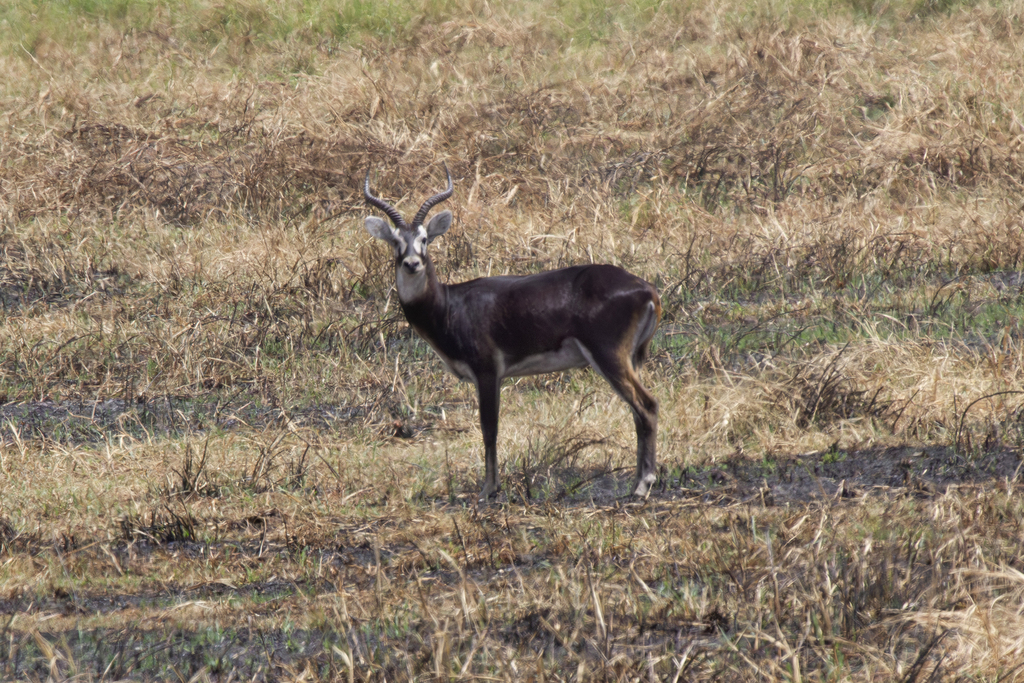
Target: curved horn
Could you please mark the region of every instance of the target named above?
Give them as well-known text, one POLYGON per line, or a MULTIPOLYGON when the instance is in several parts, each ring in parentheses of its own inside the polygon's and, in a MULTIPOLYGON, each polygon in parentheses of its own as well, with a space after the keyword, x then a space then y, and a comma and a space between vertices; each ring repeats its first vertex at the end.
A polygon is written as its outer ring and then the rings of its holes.
POLYGON ((370 169, 368 169, 364 186, 364 197, 368 203, 386 213, 396 228, 402 229, 406 227, 405 222, 400 213, 392 206, 386 202, 372 195, 370 191, 370 169))
POLYGON ((429 210, 439 203, 449 198, 453 192, 453 184, 449 169, 444 163, 448 184, 447 189, 427 199, 419 209, 412 222, 412 226, 414 227, 422 224, 429 210))

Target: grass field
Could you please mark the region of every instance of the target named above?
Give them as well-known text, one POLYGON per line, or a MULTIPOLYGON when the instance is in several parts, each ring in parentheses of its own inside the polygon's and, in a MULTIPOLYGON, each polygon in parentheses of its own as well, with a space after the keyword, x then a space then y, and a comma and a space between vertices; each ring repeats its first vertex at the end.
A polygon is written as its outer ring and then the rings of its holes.
POLYGON ((68 681, 723 680, 852 681, 1024 681, 1024 271, 1024 3, 944 0, 726 0, 721 3, 582 0, 251 1, 9 0, 0 11, 0 680, 68 681), (625 405, 589 370, 505 382, 498 449, 505 492, 492 506, 474 505, 484 471, 473 387, 458 383, 406 325, 396 298, 390 253, 365 232, 361 181, 371 167, 374 190, 407 213, 443 185, 442 161, 453 171, 455 227, 431 247, 444 281, 594 262, 618 263, 658 286, 665 312, 643 377, 660 401, 659 482, 647 502, 630 500, 635 436, 625 405))

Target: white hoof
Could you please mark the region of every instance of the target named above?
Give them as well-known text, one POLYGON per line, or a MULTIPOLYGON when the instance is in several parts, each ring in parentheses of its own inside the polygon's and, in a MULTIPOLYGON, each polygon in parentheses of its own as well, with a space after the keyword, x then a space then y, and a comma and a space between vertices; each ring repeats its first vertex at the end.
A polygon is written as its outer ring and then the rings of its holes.
POLYGON ((656 476, 653 474, 648 474, 648 475, 639 480, 635 489, 633 495, 637 497, 646 499, 649 495, 652 487, 656 480, 656 476))

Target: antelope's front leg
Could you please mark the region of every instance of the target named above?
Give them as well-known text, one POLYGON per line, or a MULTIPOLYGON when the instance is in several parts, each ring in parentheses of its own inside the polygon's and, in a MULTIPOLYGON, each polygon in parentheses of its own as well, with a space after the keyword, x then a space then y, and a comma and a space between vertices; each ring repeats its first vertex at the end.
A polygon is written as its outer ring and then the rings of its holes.
POLYGON ((497 377, 484 375, 477 378, 478 397, 481 429, 484 443, 485 473, 484 485, 480 497, 480 502, 485 502, 500 491, 500 483, 498 474, 497 453, 496 447, 498 428, 500 397, 500 381, 497 377))

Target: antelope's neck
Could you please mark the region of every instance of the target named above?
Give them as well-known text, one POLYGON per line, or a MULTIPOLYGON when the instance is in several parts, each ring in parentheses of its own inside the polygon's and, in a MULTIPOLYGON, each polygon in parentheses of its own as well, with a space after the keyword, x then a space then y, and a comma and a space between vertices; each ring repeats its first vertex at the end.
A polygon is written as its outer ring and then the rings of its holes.
POLYGON ((432 264, 428 261, 424 269, 418 273, 411 275, 399 267, 397 275, 397 286, 400 304, 407 319, 418 331, 435 329, 444 319, 447 302, 446 287, 438 280, 432 264))

